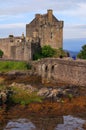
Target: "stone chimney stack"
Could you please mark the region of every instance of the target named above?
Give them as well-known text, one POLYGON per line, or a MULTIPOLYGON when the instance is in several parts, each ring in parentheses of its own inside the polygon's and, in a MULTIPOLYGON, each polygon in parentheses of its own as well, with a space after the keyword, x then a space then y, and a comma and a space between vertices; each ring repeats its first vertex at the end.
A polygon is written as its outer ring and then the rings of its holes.
POLYGON ((39 19, 41 16, 40 14, 35 14, 35 18, 39 19))
POLYGON ((52 22, 52 20, 53 10, 49 9, 48 11, 47 9, 48 18, 48 20, 51 24, 52 22))

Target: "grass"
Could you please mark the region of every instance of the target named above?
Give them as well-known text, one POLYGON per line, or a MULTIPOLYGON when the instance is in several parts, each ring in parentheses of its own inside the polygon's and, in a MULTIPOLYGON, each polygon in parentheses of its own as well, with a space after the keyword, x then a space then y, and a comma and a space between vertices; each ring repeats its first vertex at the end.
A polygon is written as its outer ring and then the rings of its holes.
MULTIPOLYGON (((13 93, 9 98, 9 102, 17 104, 25 105, 29 104, 33 102, 42 102, 43 101, 43 97, 38 96, 36 91, 34 92, 28 91, 30 90, 23 90, 23 88, 19 88, 16 86, 12 86, 10 89, 13 93)), ((10 88, 4 85, 0 85, 0 91, 4 91, 9 90, 9 89, 10 88)))
POLYGON ((16 87, 12 87, 12 88, 14 92, 14 93, 11 98, 13 99, 11 100, 15 103, 19 103, 18 104, 24 105, 28 104, 32 102, 42 102, 42 100, 43 98, 38 96, 37 93, 38 92, 30 92, 26 90, 24 90, 20 88, 16 87))
POLYGON ((6 90, 6 86, 2 84, 0 84, 0 91, 1 91, 4 90, 2 91, 6 90))
POLYGON ((24 62, 20 62, 12 61, 0 61, 0 72, 5 72, 13 70, 26 70, 31 68, 31 67, 28 63, 24 62))

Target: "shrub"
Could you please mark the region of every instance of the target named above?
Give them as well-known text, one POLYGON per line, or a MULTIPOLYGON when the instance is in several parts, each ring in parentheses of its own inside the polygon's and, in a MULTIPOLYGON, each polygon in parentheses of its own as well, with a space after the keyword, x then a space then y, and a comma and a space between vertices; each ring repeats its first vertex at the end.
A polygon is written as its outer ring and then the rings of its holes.
POLYGON ((24 90, 21 88, 14 87, 12 88, 15 93, 14 92, 14 96, 13 94, 11 98, 14 103, 18 103, 19 104, 24 105, 28 104, 32 102, 42 102, 42 97, 37 96, 37 94, 38 93, 34 92, 31 93, 26 90, 24 90))
POLYGON ((78 55, 76 56, 81 59, 86 59, 86 45, 84 45, 83 44, 82 49, 78 55))
POLYGON ((60 58, 64 57, 68 57, 68 52, 66 52, 61 48, 57 49, 55 49, 56 52, 54 56, 56 58, 60 57, 60 58))
POLYGON ((4 54, 2 50, 0 50, 0 55, 1 59, 3 55, 4 54))
POLYGON ((42 57, 53 57, 54 56, 56 52, 55 49, 53 49, 50 45, 46 45, 42 47, 42 57))
POLYGON ((53 49, 50 45, 46 45, 41 48, 41 52, 40 53, 36 53, 33 58, 33 60, 37 60, 43 58, 49 57, 53 57, 54 56, 56 52, 55 49, 53 49))
POLYGON ((52 48, 50 45, 46 45, 44 46, 43 46, 40 53, 36 53, 34 56, 33 60, 35 60, 48 57, 53 57, 57 58, 60 57, 60 58, 64 57, 68 57, 69 56, 68 52, 65 52, 62 48, 56 49, 52 48))

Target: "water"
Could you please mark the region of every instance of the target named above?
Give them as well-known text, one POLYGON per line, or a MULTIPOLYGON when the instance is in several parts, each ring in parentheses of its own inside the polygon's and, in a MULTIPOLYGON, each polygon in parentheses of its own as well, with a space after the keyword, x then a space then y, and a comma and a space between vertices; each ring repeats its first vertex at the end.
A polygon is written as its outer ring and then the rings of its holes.
POLYGON ((85 120, 78 118, 68 115, 68 116, 59 117, 55 118, 46 118, 48 117, 44 118, 36 119, 37 120, 31 119, 27 119, 23 118, 14 120, 11 120, 9 121, 4 129, 5 130, 84 130, 82 127, 82 126, 85 122, 85 120))
POLYGON ((82 128, 82 124, 86 123, 85 122, 85 121, 79 118, 76 118, 69 115, 70 116, 64 116, 64 124, 59 124, 55 130, 85 130, 82 128))
POLYGON ((3 130, 9 130, 7 129, 12 130, 32 130, 36 128, 34 124, 31 122, 29 121, 31 120, 25 119, 19 119, 15 120, 9 121, 5 129, 3 130))

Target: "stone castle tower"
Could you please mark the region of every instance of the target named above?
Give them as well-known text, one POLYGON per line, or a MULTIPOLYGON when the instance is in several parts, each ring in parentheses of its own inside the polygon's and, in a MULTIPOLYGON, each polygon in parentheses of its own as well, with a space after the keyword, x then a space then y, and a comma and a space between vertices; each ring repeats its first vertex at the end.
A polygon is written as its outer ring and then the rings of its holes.
POLYGON ((59 21, 53 14, 53 11, 48 9, 47 14, 42 15, 40 14, 36 14, 34 19, 28 24, 26 26, 26 37, 23 35, 19 37, 14 37, 13 35, 9 35, 9 37, 7 38, 0 39, 0 49, 4 52, 4 56, 3 57, 7 59, 18 60, 24 60, 28 61, 33 59, 36 52, 40 52, 41 48, 41 46, 48 45, 49 45, 53 48, 62 48, 63 46, 63 21, 59 21))
POLYGON ((53 11, 52 10, 48 10, 47 12, 48 13, 43 15, 39 14, 36 14, 34 19, 28 24, 26 26, 26 34, 27 40, 30 36, 31 38, 34 34, 35 37, 39 37, 41 40, 41 46, 45 45, 49 45, 54 48, 62 48, 63 46, 63 21, 60 21, 57 19, 56 18, 53 14, 53 11))

